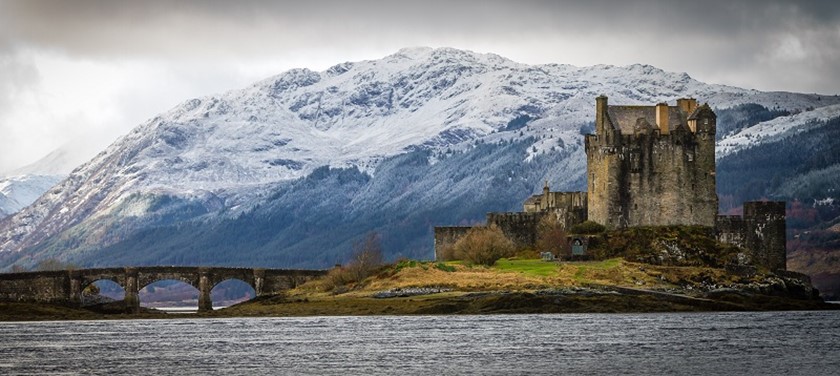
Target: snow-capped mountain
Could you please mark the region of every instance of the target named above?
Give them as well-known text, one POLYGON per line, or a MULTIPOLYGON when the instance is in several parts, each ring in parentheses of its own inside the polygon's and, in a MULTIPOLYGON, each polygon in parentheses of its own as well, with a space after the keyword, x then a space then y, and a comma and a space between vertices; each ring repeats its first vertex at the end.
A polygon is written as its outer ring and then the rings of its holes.
POLYGON ((31 204, 51 187, 64 178, 62 176, 46 175, 24 175, 20 176, 13 176, 4 178, 0 178, 0 218, 17 212, 23 208, 31 204))
MULTIPOLYGON (((585 181, 581 133, 594 119, 594 97, 605 93, 612 104, 651 104, 691 96, 720 110, 747 103, 798 112, 840 103, 840 97, 759 91, 702 83, 683 73, 666 72, 648 65, 575 67, 568 65, 525 65, 497 56, 453 49, 410 48, 378 60, 341 63, 321 72, 297 68, 241 89, 188 101, 142 124, 78 169, 24 210, 0 223, 0 268, 25 256, 33 258, 59 253, 87 264, 94 259, 127 259, 115 251, 140 242, 138 235, 161 230, 172 240, 192 223, 196 232, 209 223, 219 227, 252 214, 256 228, 293 211, 300 218, 335 217, 348 213, 346 220, 360 221, 384 207, 414 222, 418 211, 429 211, 428 222, 440 220, 446 195, 456 198, 471 190, 477 214, 490 205, 500 210, 513 209, 520 198, 501 199, 489 190, 507 183, 524 197, 547 177, 555 188, 582 189, 585 181), (328 182, 337 192, 307 185, 316 181, 328 182)), ((181 257, 171 262, 196 263, 219 249, 179 250, 181 257)), ((309 239, 291 245, 277 239, 295 238, 278 227, 276 233, 259 235, 288 249, 303 247, 309 239)), ((359 231, 382 230, 359 221, 331 246, 342 246, 359 231)), ((421 244, 433 223, 426 223, 400 246, 421 244)), ((311 238, 326 235, 329 231, 314 225, 303 232, 311 238)), ((298 261, 296 265, 333 264, 336 259, 313 262, 298 261)))
POLYGON ((74 168, 91 159, 88 153, 71 145, 64 145, 35 162, 5 174, 0 174, 0 219, 12 214, 31 204, 51 187, 66 178, 74 168))
POLYGON ((826 120, 840 117, 840 104, 827 106, 787 116, 783 116, 761 123, 725 137, 717 143, 716 152, 716 158, 719 159, 735 152, 749 148, 756 145, 776 141, 788 137, 792 137, 799 133, 809 130, 817 123, 826 120))
POLYGON ((71 144, 65 144, 49 153, 35 162, 9 172, 4 175, 9 176, 24 176, 28 175, 57 176, 67 177, 75 168, 89 161, 97 152, 91 152, 87 149, 82 148, 77 145, 71 144))

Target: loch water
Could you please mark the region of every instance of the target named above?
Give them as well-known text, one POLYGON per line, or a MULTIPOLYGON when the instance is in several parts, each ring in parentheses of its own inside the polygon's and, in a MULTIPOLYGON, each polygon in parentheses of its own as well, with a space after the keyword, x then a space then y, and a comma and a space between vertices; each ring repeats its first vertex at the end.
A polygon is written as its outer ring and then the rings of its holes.
POLYGON ((534 374, 655 375, 665 374, 702 375, 840 375, 840 311, 795 312, 511 315, 453 316, 398 316, 192 319, 32 322, 0 323, 0 375, 93 374, 189 375, 193 374, 434 375, 534 374))

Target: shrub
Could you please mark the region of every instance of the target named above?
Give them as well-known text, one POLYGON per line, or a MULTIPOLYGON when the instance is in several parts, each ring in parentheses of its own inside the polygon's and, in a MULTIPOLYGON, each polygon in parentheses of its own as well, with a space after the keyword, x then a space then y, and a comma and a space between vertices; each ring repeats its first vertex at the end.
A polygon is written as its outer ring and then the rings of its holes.
POLYGON ((455 257, 472 264, 477 264, 490 266, 497 260, 504 257, 509 257, 513 255, 516 249, 514 243, 504 235, 504 234, 495 224, 488 227, 475 227, 453 245, 455 257))
POLYGON ((324 290, 328 291, 332 291, 336 292, 340 290, 347 290, 342 287, 348 284, 354 282, 350 272, 346 268, 342 266, 341 267, 337 267, 330 270, 324 280, 323 285, 324 290))
POLYGON ((601 233, 605 231, 605 226, 593 221, 588 220, 578 224, 571 227, 571 232, 575 234, 597 234, 601 233))
POLYGON ((54 258, 49 258, 41 261, 33 268, 37 271, 46 271, 69 270, 79 269, 75 264, 64 262, 54 258))

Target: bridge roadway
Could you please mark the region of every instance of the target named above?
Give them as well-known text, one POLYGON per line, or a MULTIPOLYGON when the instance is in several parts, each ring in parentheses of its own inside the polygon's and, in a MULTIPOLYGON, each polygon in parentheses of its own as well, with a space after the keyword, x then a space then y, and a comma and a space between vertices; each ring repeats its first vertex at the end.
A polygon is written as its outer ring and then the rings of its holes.
POLYGON ((139 290, 152 283, 162 280, 176 280, 184 282, 198 289, 199 293, 198 306, 199 311, 212 310, 211 290, 220 282, 230 279, 240 280, 250 285, 255 291, 257 296, 271 295, 297 286, 311 279, 325 275, 328 270, 304 270, 248 268, 209 267, 149 266, 147 267, 129 267, 11 273, 0 273, 0 300, 57 303, 81 305, 82 291, 91 284, 100 280, 112 280, 125 290, 125 303, 129 311, 138 312, 140 307, 139 290))

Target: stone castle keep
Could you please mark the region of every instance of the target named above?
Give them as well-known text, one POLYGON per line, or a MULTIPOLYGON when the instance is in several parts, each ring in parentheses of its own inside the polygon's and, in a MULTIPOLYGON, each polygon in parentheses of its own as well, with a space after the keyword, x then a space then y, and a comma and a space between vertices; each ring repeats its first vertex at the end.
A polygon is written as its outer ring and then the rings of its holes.
MULTIPOLYGON (((715 149, 716 115, 707 104, 699 105, 694 98, 678 99, 674 107, 662 102, 653 106, 611 106, 605 96, 596 97, 595 134, 585 135, 585 150, 587 157, 587 192, 551 192, 546 182, 541 195, 533 195, 525 201, 522 213, 488 213, 486 225, 496 225, 519 246, 532 248, 536 245, 538 223, 546 215, 554 215, 567 230, 577 223, 589 220, 602 224, 609 230, 637 226, 696 225, 714 228, 719 241, 745 248, 750 264, 776 270, 786 270, 785 202, 745 202, 743 216, 718 216, 718 201, 715 178, 715 149)), ((472 227, 435 227, 436 258, 440 248, 453 244, 472 227)))
POLYGON ((596 134, 585 136, 585 150, 587 155, 588 189, 589 200, 588 219, 612 228, 653 225, 691 225, 714 226, 718 208, 715 180, 715 140, 716 118, 714 112, 706 105, 698 107, 695 99, 679 99, 676 107, 661 103, 654 106, 608 106, 607 97, 596 97, 596 134))

